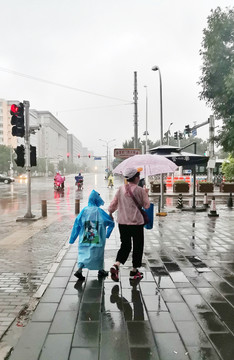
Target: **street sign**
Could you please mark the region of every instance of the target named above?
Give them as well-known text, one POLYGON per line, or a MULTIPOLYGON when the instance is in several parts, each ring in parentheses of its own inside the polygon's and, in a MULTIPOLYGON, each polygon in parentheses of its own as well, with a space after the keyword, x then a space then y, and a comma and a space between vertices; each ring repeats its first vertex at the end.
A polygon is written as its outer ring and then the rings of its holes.
POLYGON ((114 149, 114 157, 117 158, 124 159, 128 158, 132 156, 141 154, 141 153, 140 149, 136 148, 120 148, 122 149, 116 148, 118 149, 114 149))
POLYGON ((94 157, 94 160, 102 160, 102 158, 100 157, 94 157))

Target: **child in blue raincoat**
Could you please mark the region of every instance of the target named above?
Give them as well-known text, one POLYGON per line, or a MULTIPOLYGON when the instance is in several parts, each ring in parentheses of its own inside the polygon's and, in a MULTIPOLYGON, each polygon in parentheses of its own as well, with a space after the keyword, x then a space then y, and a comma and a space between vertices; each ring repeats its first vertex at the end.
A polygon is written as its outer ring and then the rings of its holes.
POLYGON ((70 238, 69 243, 73 244, 78 236, 79 234, 78 251, 78 269, 74 275, 80 280, 84 280, 85 278, 82 274, 82 269, 87 268, 91 270, 98 270, 98 276, 103 277, 107 276, 108 272, 103 269, 104 265, 104 251, 106 238, 109 238, 114 226, 114 222, 108 214, 104 210, 99 207, 105 204, 99 193, 92 189, 88 202, 88 206, 84 207, 76 219, 72 231, 70 238))

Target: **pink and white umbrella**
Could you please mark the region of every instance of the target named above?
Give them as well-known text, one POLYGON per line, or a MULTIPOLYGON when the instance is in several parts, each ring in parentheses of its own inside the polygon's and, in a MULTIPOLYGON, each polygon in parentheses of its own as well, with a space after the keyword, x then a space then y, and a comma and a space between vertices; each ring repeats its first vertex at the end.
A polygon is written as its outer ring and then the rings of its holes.
POLYGON ((154 175, 166 173, 173 173, 178 167, 175 163, 160 155, 144 154, 146 155, 135 155, 125 160, 121 163, 114 169, 113 168, 113 173, 119 174, 123 174, 125 170, 126 169, 132 167, 139 169, 137 168, 142 168, 142 171, 144 175, 144 177, 152 175, 154 175))

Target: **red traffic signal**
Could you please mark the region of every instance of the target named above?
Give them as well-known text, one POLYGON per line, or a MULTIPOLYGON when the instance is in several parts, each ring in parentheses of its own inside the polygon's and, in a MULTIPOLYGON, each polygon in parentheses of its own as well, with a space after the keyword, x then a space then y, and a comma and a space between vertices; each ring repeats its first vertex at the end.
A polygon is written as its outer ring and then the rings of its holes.
POLYGON ((78 154, 78 158, 80 158, 80 154, 78 154))
POLYGON ((12 104, 11 106, 11 110, 10 111, 11 115, 17 114, 19 108, 16 104, 12 104))
POLYGON ((24 107, 23 103, 19 103, 19 105, 13 104, 11 105, 10 114, 12 115, 11 120, 11 124, 13 125, 12 130, 12 136, 23 137, 24 137, 25 133, 24 120, 24 107))
POLYGON ((67 153, 67 158, 71 157, 70 156, 70 153, 67 153))
POLYGON ((91 156, 89 153, 88 157, 90 158, 91 156))

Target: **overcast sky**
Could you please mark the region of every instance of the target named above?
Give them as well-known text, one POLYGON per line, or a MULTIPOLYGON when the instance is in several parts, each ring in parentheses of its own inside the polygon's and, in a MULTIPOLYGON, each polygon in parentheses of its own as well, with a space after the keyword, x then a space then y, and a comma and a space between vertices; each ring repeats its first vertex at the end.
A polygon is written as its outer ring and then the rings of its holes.
MULTIPOLYGON (((149 108, 148 113, 148 124, 149 138, 154 141, 160 138, 159 74, 151 70, 152 66, 158 65, 162 74, 164 133, 172 121, 171 132, 179 130, 183 131, 186 124, 193 126, 196 120, 198 124, 206 121, 213 112, 198 98, 200 89, 197 83, 201 74, 202 59, 199 55, 204 29, 207 25, 207 18, 211 10, 219 6, 224 9, 234 3, 230 0, 0 0, 0 67, 58 84, 65 84, 68 88, 34 80, 26 77, 20 77, 10 72, 0 71, 0 98, 20 100, 29 100, 31 108, 50 111, 87 147, 97 155, 105 154, 105 149, 99 139, 107 141, 117 139, 110 144, 114 147, 122 147, 123 141, 128 140, 134 135, 133 118, 134 113, 133 100, 134 70, 138 74, 139 122, 138 134, 142 139, 145 128, 145 112, 146 84, 148 91, 149 108), (89 92, 105 96, 91 95, 89 92)), ((198 136, 207 139, 208 135, 208 124, 198 130, 198 136)))

